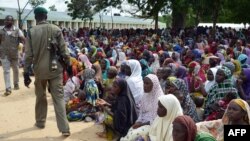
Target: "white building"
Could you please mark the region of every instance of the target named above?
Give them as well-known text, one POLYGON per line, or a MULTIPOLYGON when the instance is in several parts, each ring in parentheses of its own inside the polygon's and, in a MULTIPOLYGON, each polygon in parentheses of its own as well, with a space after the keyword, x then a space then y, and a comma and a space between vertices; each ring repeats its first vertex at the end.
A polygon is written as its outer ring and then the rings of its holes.
MULTIPOLYGON (((83 22, 85 21, 80 19, 72 20, 72 18, 65 12, 48 11, 48 21, 51 23, 56 24, 62 27, 68 27, 66 28, 76 29, 80 27, 90 27, 91 25, 91 28, 104 27, 107 29, 111 29, 112 27, 112 20, 111 16, 102 15, 102 24, 100 27, 100 19, 98 14, 94 15, 93 19, 92 24, 89 24, 89 21, 83 22)), ((142 19, 131 17, 117 16, 113 16, 113 29, 132 28, 154 28, 154 21, 151 19, 142 19)), ((4 8, 3 6, 4 11, 0 11, 0 26, 4 26, 4 19, 7 15, 11 15, 14 17, 15 21, 15 25, 18 25, 18 18, 17 9, 13 8, 4 8)), ((29 27, 36 25, 36 20, 35 22, 33 11, 26 9, 22 15, 22 19, 27 15, 28 15, 24 22, 23 23, 23 29, 27 29, 29 27), (27 13, 31 12, 29 15, 27 13)), ((164 28, 166 24, 159 22, 159 28, 164 28)))

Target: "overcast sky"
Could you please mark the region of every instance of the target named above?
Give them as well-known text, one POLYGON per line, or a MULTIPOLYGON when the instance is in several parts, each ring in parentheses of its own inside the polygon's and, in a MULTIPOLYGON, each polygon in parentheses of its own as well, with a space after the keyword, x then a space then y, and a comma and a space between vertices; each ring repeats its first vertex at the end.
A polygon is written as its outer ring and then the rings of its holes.
MULTIPOLYGON (((45 4, 43 6, 48 9, 48 7, 53 6, 51 5, 55 5, 58 12, 59 11, 66 11, 67 9, 67 5, 63 2, 66 0, 47 0, 45 4)), ((3 7, 18 8, 17 0, 0 0, 0 6, 3 7)), ((28 1, 29 0, 19 0, 20 2, 20 7, 23 8, 28 1)), ((30 5, 28 5, 27 8, 31 9, 30 5)))

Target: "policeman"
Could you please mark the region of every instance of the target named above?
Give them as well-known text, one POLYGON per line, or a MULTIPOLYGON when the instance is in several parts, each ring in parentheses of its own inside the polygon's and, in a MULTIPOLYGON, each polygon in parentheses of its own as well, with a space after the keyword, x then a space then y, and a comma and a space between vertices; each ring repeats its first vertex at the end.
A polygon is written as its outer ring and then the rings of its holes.
POLYGON ((39 128, 44 128, 46 120, 47 112, 47 108, 46 87, 49 87, 53 102, 56 115, 57 126, 59 130, 63 136, 70 136, 70 131, 68 123, 66 116, 66 112, 64 100, 63 85, 63 68, 61 64, 58 60, 54 60, 56 54, 51 54, 51 50, 55 47, 50 45, 53 40, 57 43, 53 44, 57 47, 58 51, 58 55, 62 56, 65 64, 69 65, 69 54, 60 28, 55 25, 47 23, 47 10, 42 7, 37 7, 34 11, 36 21, 37 25, 30 29, 28 33, 27 41, 27 45, 25 49, 25 55, 24 78, 25 87, 29 87, 31 80, 28 73, 33 63, 33 68, 35 79, 35 90, 36 98, 35 113, 35 117, 36 121, 35 126, 39 128))

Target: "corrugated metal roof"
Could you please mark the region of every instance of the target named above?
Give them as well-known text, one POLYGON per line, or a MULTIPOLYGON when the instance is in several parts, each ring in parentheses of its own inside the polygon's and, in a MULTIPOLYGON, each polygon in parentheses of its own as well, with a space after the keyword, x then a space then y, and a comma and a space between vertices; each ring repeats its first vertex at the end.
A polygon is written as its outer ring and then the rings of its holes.
MULTIPOLYGON (((137 24, 142 24, 153 25, 154 23, 152 19, 143 19, 131 17, 117 16, 113 16, 113 21, 114 23, 118 23, 137 24)), ((68 15, 67 12, 62 12, 50 11, 48 14, 48 20, 55 21, 69 21, 73 22, 74 21, 78 22, 82 22, 84 21, 80 19, 72 20, 71 16, 68 15)), ((16 20, 17 18, 17 9, 13 8, 6 8, 2 7, 6 10, 2 11, 0 11, 0 19, 4 19, 6 15, 12 15, 16 20)), ((112 23, 112 21, 111 16, 103 15, 103 22, 106 23, 112 23)), ((93 20, 94 22, 98 22, 99 24, 99 16, 97 13, 95 16, 94 14, 93 20)), ((32 10, 28 9, 25 9, 23 15, 22 13, 22 18, 23 18, 32 10)), ((27 18, 27 20, 34 20, 34 17, 33 10, 30 15, 27 18)), ((159 22, 159 25, 163 25, 163 23, 159 22)))

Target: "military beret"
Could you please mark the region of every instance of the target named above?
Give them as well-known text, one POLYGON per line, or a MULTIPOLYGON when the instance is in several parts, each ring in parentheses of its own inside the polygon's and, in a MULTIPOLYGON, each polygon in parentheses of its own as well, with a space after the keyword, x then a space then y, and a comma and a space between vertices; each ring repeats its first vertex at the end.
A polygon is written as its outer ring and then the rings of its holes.
POLYGON ((38 8, 35 8, 34 12, 35 16, 37 14, 47 14, 48 12, 45 8, 41 7, 37 7, 38 8))

